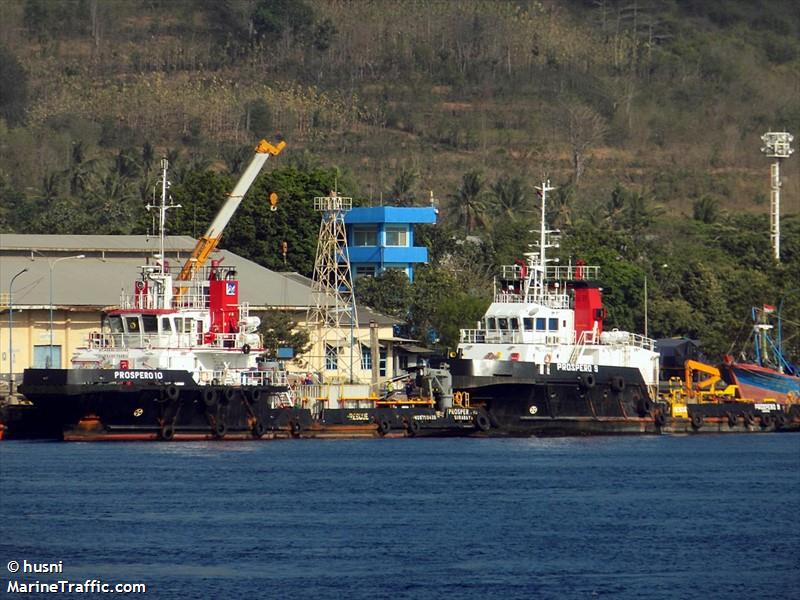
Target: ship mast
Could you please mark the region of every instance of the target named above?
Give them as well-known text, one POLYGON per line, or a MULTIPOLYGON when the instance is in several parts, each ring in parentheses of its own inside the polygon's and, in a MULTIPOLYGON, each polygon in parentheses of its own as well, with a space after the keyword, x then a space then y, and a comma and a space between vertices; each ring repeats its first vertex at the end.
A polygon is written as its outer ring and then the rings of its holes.
MULTIPOLYGON (((558 234, 559 230, 548 230, 546 222, 546 211, 547 193, 557 188, 550 186, 550 180, 542 182, 540 186, 536 186, 537 193, 541 198, 541 209, 539 241, 534 245, 538 246, 538 252, 532 252, 526 253, 529 266, 530 274, 525 283, 525 297, 528 298, 531 286, 531 279, 533 279, 533 293, 534 301, 542 301, 546 290, 547 268, 546 248, 559 248, 558 242, 551 239, 551 234, 558 234)), ((552 259, 556 263, 559 259, 552 259)))
POLYGON ((162 158, 161 162, 162 176, 160 181, 162 193, 160 205, 146 205, 146 210, 150 210, 156 208, 159 210, 159 255, 160 271, 161 275, 166 274, 165 243, 165 230, 166 214, 167 210, 175 208, 181 208, 181 204, 173 204, 170 197, 168 202, 167 190, 170 188, 170 183, 167 178, 167 172, 169 164, 167 158, 162 158))

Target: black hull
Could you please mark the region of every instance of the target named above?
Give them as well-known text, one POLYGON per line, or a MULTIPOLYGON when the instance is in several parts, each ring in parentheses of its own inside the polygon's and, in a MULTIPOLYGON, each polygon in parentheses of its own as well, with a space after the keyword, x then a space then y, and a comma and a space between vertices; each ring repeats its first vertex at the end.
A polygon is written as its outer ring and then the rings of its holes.
POLYGON ((663 408, 649 397, 646 385, 637 369, 621 367, 603 367, 574 370, 568 365, 550 365, 549 367, 514 361, 448 359, 456 396, 469 394, 470 405, 485 409, 497 433, 516 436, 547 436, 608 435, 658 433, 657 416, 663 408))
POLYGON ((240 387, 198 386, 185 371, 162 371, 158 381, 144 377, 129 379, 113 379, 114 372, 99 370, 42 370, 27 370, 20 390, 33 404, 33 409, 48 422, 50 436, 72 441, 139 440, 253 439, 283 437, 391 437, 460 436, 482 434, 490 428, 489 420, 482 410, 457 408, 445 411, 424 407, 386 407, 363 409, 327 409, 315 415, 308 408, 279 405, 286 386, 240 387))

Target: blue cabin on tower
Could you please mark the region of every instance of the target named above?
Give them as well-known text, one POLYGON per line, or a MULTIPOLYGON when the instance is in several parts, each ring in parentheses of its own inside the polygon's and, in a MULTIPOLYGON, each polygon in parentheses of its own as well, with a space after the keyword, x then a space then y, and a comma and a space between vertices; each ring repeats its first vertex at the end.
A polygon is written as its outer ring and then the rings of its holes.
POLYGON ((389 269, 399 269, 407 274, 409 281, 413 281, 414 264, 428 262, 428 248, 420 246, 414 246, 413 225, 419 223, 436 223, 437 209, 433 207, 398 207, 382 206, 354 208, 345 214, 349 256, 354 279, 368 275, 375 275, 389 269))

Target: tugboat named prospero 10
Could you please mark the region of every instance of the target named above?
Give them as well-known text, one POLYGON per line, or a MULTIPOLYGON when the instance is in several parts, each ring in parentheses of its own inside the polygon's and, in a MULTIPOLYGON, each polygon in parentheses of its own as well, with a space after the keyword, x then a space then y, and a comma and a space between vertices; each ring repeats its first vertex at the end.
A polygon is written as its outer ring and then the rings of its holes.
POLYGON ((602 303, 602 289, 597 282, 600 268, 581 263, 567 266, 554 265, 558 259, 547 259, 547 249, 557 247, 557 231, 547 229, 545 218, 546 194, 553 189, 547 182, 536 188, 541 195, 541 224, 535 252, 526 253, 525 259, 504 267, 495 285, 494 300, 475 329, 462 329, 456 357, 448 359, 454 393, 468 399, 471 406, 484 408, 494 427, 510 435, 581 435, 655 432, 665 417, 657 405, 659 357, 652 339, 630 332, 604 329, 605 310, 602 303))

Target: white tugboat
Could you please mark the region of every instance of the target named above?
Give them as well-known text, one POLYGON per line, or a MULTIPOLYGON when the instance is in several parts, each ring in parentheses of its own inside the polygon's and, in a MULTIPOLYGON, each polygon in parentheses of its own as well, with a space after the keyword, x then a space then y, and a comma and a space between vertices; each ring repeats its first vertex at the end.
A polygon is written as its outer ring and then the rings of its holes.
POLYGON ((21 390, 46 419, 59 423, 65 439, 145 439, 259 437, 271 429, 290 428, 301 419, 285 406, 291 402, 285 372, 279 364, 260 360, 263 350, 258 317, 249 315, 248 306, 238 302, 239 286, 235 271, 214 261, 207 267, 203 265, 218 243, 224 229, 269 156, 277 155, 285 145, 283 141, 275 147, 262 139, 255 156, 179 274, 172 274, 164 257, 164 237, 166 214, 174 206, 168 201, 167 160, 162 160, 161 205, 147 207, 159 210, 160 254, 155 256, 154 264, 144 266, 131 294, 122 296, 119 307, 106 313, 102 325, 73 356, 71 369, 26 369, 21 390))
POLYGON ((512 435, 581 435, 656 432, 666 418, 655 404, 658 385, 659 357, 653 340, 635 333, 604 329, 605 310, 602 304, 602 289, 597 282, 599 267, 586 265, 579 261, 574 265, 560 266, 547 257, 547 249, 557 247, 556 231, 546 229, 545 210, 549 183, 543 183, 538 189, 541 194, 541 224, 535 252, 527 253, 517 264, 504 266, 495 286, 494 300, 476 328, 461 330, 457 356, 448 361, 453 379, 454 394, 487 411, 493 428, 512 435))

